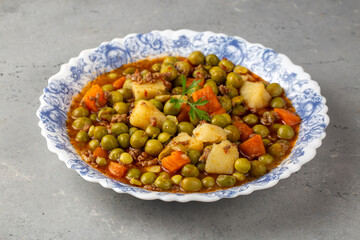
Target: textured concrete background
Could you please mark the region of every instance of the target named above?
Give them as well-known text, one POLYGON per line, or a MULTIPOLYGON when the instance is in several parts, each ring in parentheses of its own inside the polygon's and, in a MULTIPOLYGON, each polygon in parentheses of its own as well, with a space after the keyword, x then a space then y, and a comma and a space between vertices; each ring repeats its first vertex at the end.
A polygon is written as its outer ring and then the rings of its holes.
POLYGON ((99 1, 41 1, 1 0, 0 5, 0 234, 1 239, 206 239, 359 239, 360 209, 360 143, 359 139, 360 115, 360 66, 360 0, 250 1, 99 1), (128 195, 119 194, 83 180, 75 171, 68 170, 46 146, 45 139, 41 136, 35 113, 39 105, 38 99, 47 83, 47 79, 59 71, 59 66, 79 54, 81 50, 96 47, 102 42, 134 32, 146 32, 156 29, 170 29, 186 28, 201 31, 209 30, 242 37, 251 42, 259 42, 289 56, 295 63, 301 65, 320 85, 329 107, 330 122, 325 139, 315 158, 297 173, 270 189, 256 192, 250 195, 208 203, 191 202, 187 204, 140 200, 128 195))

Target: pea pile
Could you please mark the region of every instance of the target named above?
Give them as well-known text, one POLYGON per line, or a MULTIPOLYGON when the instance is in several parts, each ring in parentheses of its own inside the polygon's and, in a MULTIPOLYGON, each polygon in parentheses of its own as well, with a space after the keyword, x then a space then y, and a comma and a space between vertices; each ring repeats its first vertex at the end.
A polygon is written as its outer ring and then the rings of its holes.
POLYGON ((199 51, 194 51, 187 58, 170 56, 151 60, 144 60, 125 65, 108 73, 102 74, 87 85, 80 94, 73 99, 68 115, 67 126, 70 139, 75 148, 85 161, 103 173, 122 182, 154 191, 186 192, 202 192, 213 191, 243 184, 262 176, 278 165, 290 152, 295 142, 301 121, 280 85, 276 83, 269 84, 243 66, 237 65, 225 58, 220 59, 214 54, 205 55, 199 51))

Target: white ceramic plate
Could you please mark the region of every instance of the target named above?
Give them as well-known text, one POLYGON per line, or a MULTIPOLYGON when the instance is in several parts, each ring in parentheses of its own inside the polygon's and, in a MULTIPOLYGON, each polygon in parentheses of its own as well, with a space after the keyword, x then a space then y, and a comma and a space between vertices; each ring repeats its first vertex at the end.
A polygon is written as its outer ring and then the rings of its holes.
POLYGON ((177 201, 181 202, 194 201, 210 202, 225 198, 231 198, 241 195, 246 195, 256 190, 264 189, 273 186, 281 179, 289 177, 291 173, 298 171, 303 164, 314 158, 316 151, 325 135, 325 129, 330 121, 327 112, 326 99, 321 95, 319 85, 311 79, 309 74, 305 73, 302 68, 293 64, 287 57, 261 45, 248 42, 242 38, 209 32, 197 32, 189 30, 181 30, 177 31, 167 30, 165 31, 154 31, 143 34, 130 34, 123 38, 117 38, 109 42, 102 43, 99 47, 82 51, 78 57, 70 59, 68 63, 63 65, 58 73, 51 77, 40 99, 41 104, 37 112, 40 122, 41 133, 46 139, 49 150, 57 154, 60 160, 64 162, 68 168, 74 169, 77 173, 87 181, 100 183, 103 187, 110 188, 119 193, 127 193, 142 199, 160 199, 166 201, 177 201), (298 139, 290 155, 277 167, 267 174, 256 180, 237 187, 208 193, 192 193, 184 194, 180 193, 154 192, 128 185, 105 176, 82 160, 70 143, 66 128, 66 118, 72 99, 87 83, 103 73, 119 67, 127 63, 136 61, 148 57, 153 58, 166 55, 188 56, 194 50, 202 51, 205 55, 210 53, 215 54, 220 58, 225 57, 237 64, 245 66, 268 82, 276 82, 281 84, 296 110, 302 119, 298 139))

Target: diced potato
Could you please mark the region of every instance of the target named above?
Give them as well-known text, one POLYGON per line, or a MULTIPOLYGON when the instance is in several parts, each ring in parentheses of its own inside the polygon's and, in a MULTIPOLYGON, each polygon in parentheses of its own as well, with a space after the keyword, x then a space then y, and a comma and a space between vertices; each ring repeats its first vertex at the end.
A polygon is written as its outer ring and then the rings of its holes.
POLYGON ((267 107, 269 104, 271 99, 271 95, 267 92, 264 85, 260 82, 255 82, 245 81, 242 86, 240 90, 240 95, 244 97, 245 104, 250 108, 260 108, 267 107))
POLYGON ((155 97, 156 96, 158 91, 164 91, 166 88, 164 84, 161 80, 159 80, 153 83, 144 83, 140 84, 137 82, 133 82, 132 85, 132 89, 135 100, 147 99, 151 99, 155 97))
POLYGON ((203 148, 203 142, 200 141, 191 136, 184 132, 180 132, 176 137, 171 140, 169 144, 176 144, 174 145, 180 144, 185 146, 186 148, 191 149, 198 150, 196 151, 202 152, 203 148))
POLYGON ((210 152, 206 161, 205 167, 205 171, 208 173, 225 174, 232 174, 234 171, 234 165, 235 161, 239 158, 239 153, 237 147, 229 141, 225 140, 226 141, 223 141, 219 144, 214 144, 210 152))
POLYGON ((151 122, 151 118, 155 118, 153 119, 156 120, 156 127, 161 128, 163 122, 167 119, 165 115, 154 106, 151 102, 143 100, 142 100, 137 103, 130 116, 130 124, 134 126, 145 130, 150 124, 151 122))
POLYGON ((196 140, 203 142, 210 143, 218 143, 222 141, 227 139, 227 135, 226 131, 222 128, 218 126, 207 123, 197 126, 193 131, 194 137, 195 135, 196 140))

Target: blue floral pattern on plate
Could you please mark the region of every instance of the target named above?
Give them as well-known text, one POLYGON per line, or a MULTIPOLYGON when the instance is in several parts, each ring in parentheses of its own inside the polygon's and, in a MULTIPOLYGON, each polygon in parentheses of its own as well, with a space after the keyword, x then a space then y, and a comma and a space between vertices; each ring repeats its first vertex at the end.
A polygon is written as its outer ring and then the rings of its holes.
POLYGON ((41 104, 37 112, 42 135, 46 138, 49 150, 55 152, 59 157, 69 168, 73 169, 86 180, 100 183, 103 187, 110 188, 119 193, 127 193, 142 199, 160 199, 166 201, 177 201, 181 202, 194 201, 210 202, 225 198, 229 198, 249 194, 255 190, 263 189, 273 186, 281 179, 287 178, 292 173, 298 171, 303 164, 311 160, 316 155, 316 149, 321 145, 321 141, 325 136, 325 129, 330 121, 327 112, 326 100, 320 93, 320 88, 301 67, 294 65, 287 57, 259 44, 252 44, 239 37, 231 36, 209 32, 198 32, 187 30, 172 31, 166 30, 140 34, 130 34, 123 38, 103 43, 97 48, 83 51, 78 57, 70 59, 69 63, 63 65, 58 73, 50 78, 48 84, 39 100, 41 104), (269 173, 258 179, 238 187, 207 193, 178 194, 163 192, 154 192, 125 184, 105 176, 82 160, 78 155, 69 140, 66 128, 66 115, 72 99, 87 83, 103 73, 143 58, 151 58, 168 55, 188 56, 193 50, 199 50, 206 54, 215 54, 220 58, 225 57, 237 64, 245 66, 268 81, 280 83, 302 119, 298 139, 291 154, 277 167, 269 173))

